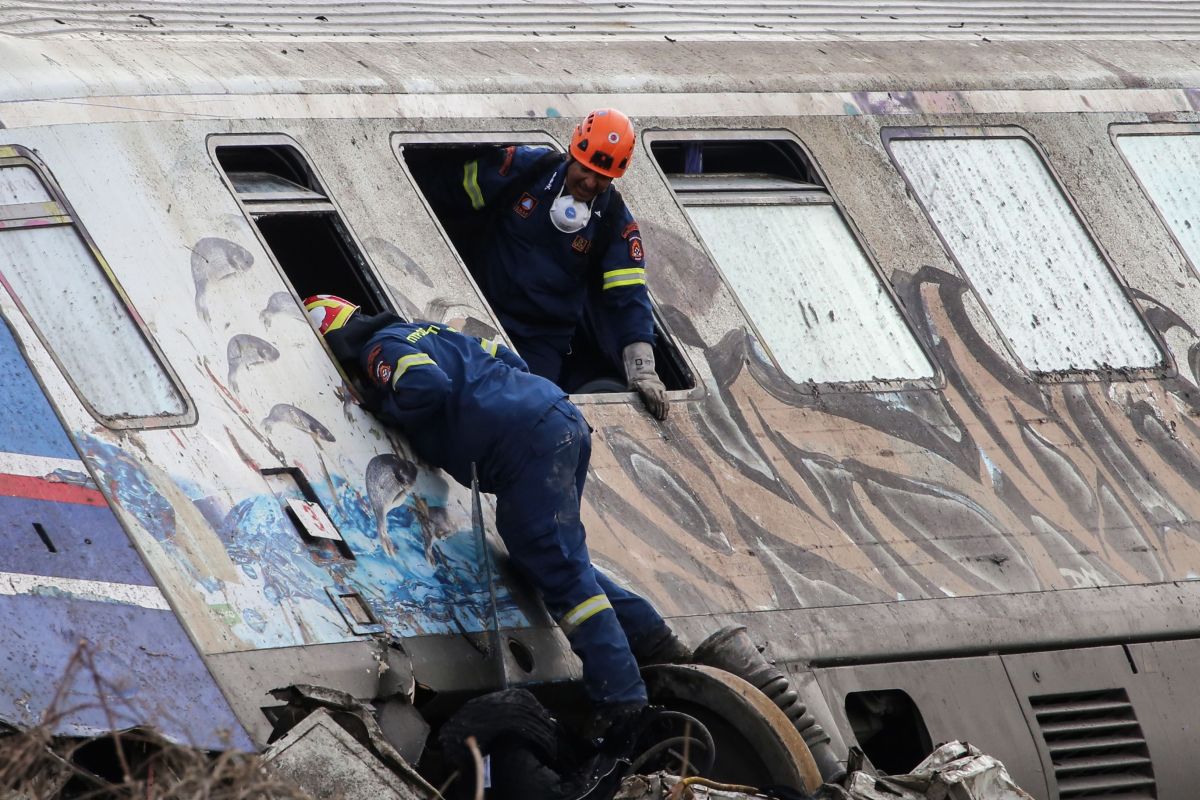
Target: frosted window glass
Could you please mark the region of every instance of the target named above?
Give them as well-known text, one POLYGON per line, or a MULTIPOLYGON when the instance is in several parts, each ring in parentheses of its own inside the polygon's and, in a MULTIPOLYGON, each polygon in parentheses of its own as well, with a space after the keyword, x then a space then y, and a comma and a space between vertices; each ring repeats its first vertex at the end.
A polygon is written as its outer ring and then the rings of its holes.
POLYGON ((28 167, 7 167, 0 170, 0 205, 23 204, 48 202, 52 199, 40 181, 35 171, 28 167))
POLYGON ((187 406, 83 241, 70 225, 18 228, 0 231, 0 270, 75 384, 83 396, 100 415, 116 419, 183 414, 187 406))
POLYGON ((1108 367, 1150 367, 1162 364, 1162 354, 1037 153, 1027 141, 1015 138, 967 139, 901 139, 891 143, 894 158, 907 175, 932 220, 1020 360, 1033 372, 1093 370, 1108 367))
POLYGON ((1194 266, 1200 268, 1200 136, 1193 134, 1121 136, 1117 139, 1119 147, 1194 266))
POLYGON ((688 207, 689 213, 728 281, 787 376, 797 382, 843 382, 930 378, 935 372, 835 206, 812 204, 789 205, 729 205, 688 207))

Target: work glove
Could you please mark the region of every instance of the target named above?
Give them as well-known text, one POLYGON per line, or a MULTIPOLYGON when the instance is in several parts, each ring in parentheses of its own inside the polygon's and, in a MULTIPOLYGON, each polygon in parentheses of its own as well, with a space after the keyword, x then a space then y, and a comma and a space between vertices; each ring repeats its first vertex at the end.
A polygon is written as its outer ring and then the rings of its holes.
POLYGON ((623 360, 629 388, 637 392, 641 397, 648 410, 659 420, 666 420, 669 409, 665 386, 655 370, 655 361, 651 344, 644 342, 636 342, 626 346, 623 351, 623 360))

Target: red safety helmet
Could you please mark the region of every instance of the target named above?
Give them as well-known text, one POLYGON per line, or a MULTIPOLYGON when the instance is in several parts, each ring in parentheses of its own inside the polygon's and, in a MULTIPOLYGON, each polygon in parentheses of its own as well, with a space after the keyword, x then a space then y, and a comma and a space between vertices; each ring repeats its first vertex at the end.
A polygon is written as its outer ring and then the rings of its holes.
POLYGON ((627 169, 634 151, 634 128, 628 117, 619 110, 609 108, 593 110, 574 130, 570 145, 570 155, 593 171, 612 178, 620 178, 627 169))
POLYGON ((333 295, 322 294, 311 296, 305 300, 305 308, 311 322, 318 327, 319 332, 323 335, 342 327, 360 307, 343 298, 333 295))

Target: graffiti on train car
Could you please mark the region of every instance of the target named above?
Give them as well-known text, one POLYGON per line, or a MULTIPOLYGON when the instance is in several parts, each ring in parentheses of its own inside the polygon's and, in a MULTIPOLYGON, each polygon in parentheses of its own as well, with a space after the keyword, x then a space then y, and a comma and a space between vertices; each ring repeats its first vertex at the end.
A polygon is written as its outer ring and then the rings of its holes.
MULTIPOLYGON (((119 448, 88 435, 80 435, 86 457, 118 503, 158 545, 145 550, 153 565, 182 572, 211 614, 219 618, 237 638, 258 648, 296 639, 309 643, 348 640, 352 636, 324 590, 332 575, 337 583, 355 587, 390 634, 396 636, 483 631, 489 623, 491 603, 484 565, 468 520, 447 506, 447 484, 397 457, 385 454, 372 460, 363 479, 356 483, 334 474, 314 489, 354 557, 308 547, 284 509, 286 501, 306 499, 296 487, 227 501, 226 488, 164 475, 152 476, 144 465, 119 448), (191 514, 185 525, 176 520, 180 511, 191 514), (170 498, 164 480, 177 487, 170 498), (296 613, 278 614, 281 605, 296 613), (407 486, 395 475, 407 476, 407 486)), ((501 625, 516 627, 529 624, 502 586, 497 599, 501 625)))
MULTIPOLYGON (((590 406, 589 415, 600 432, 588 525, 601 560, 626 565, 636 583, 677 614, 1032 591, 1190 579, 1200 574, 1198 484, 1200 337, 1162 302, 1140 295, 1148 320, 1163 336, 1173 327, 1189 336, 1187 375, 1129 382, 1119 370, 1077 382, 1037 382, 992 348, 974 326, 969 285, 958 275, 928 266, 915 275, 894 277, 898 293, 945 373, 945 388, 882 393, 865 390, 825 394, 787 380, 744 327, 729 332, 713 345, 705 342, 688 320, 702 316, 705 293, 664 292, 688 309, 667 305, 661 309, 682 343, 703 354, 707 396, 653 435, 645 421, 608 406, 590 406), (646 539, 643 561, 614 555, 646 539), (637 486, 646 503, 621 502, 623 486, 637 486), (631 444, 654 440, 654 448, 631 444)), ((666 284, 677 274, 713 271, 696 245, 651 224, 666 284)))

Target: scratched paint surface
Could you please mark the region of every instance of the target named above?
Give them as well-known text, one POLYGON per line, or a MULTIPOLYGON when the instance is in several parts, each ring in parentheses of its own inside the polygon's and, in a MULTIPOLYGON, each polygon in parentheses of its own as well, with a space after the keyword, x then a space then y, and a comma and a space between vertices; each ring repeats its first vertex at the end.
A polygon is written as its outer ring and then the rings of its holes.
POLYGON ((6 688, 0 695, 0 720, 29 725, 46 719, 55 731, 71 735, 86 735, 116 728, 152 725, 171 738, 205 747, 250 747, 250 743, 187 636, 81 463, 17 347, 8 326, 0 322, 0 499, 0 644, 0 677, 6 688))
MULTIPOLYGON (((838 120, 768 120, 761 127, 791 126, 814 150, 896 290, 914 331, 946 375, 946 387, 900 392, 857 390, 818 396, 782 375, 752 337, 728 289, 655 172, 634 170, 621 184, 646 233, 655 297, 698 375, 702 396, 675 404, 671 419, 661 428, 633 404, 582 404, 597 434, 584 511, 595 560, 675 615, 1013 592, 1184 579, 1200 572, 1200 556, 1193 533, 1200 505, 1193 482, 1195 378, 1191 367, 1163 380, 1129 382, 1102 373, 1075 384, 1038 384, 1015 364, 879 145, 878 121, 858 113, 838 120)), ((161 585, 206 653, 352 639, 323 588, 340 581, 357 588, 394 633, 404 635, 479 629, 484 606, 465 493, 413 464, 411 453, 355 406, 208 157, 204 140, 216 127, 236 134, 261 129, 261 123, 210 121, 6 131, 7 140, 36 146, 72 200, 198 406, 196 427, 115 436, 79 417, 90 463, 103 477, 161 585), (312 552, 279 510, 288 490, 269 484, 261 472, 284 467, 301 470, 358 558, 352 563, 312 552), (99 188, 115 173, 129 185, 128 203, 117 209, 99 188)), ((376 145, 398 126, 394 120, 290 121, 276 124, 304 145, 401 308, 439 319, 449 310, 494 325, 391 152, 376 145)), ((1128 243, 1119 263, 1150 324, 1164 336, 1178 365, 1188 364, 1200 302, 1185 290, 1165 305, 1156 269, 1127 272, 1138 260, 1128 243)), ((913 119, 923 112, 903 97, 862 96, 861 109, 913 119)), ((1098 121, 1071 133, 1091 146, 1107 141, 1098 121)), ((506 626, 527 622, 505 593, 506 626)), ((544 120, 556 137, 569 137, 570 120, 544 120)), ((1113 224, 1105 227, 1106 247, 1120 251, 1113 224)))
MULTIPOLYGON (((490 615, 490 600, 474 531, 447 513, 445 483, 430 479, 409 496, 412 486, 394 485, 392 497, 371 497, 371 483, 366 490, 334 473, 316 492, 354 557, 342 559, 334 548, 310 549, 283 508, 287 499, 305 499, 300 491, 258 494, 226 505, 221 486, 202 487, 183 477, 165 477, 181 486, 181 493, 169 501, 131 457, 94 437, 84 437, 84 454, 128 513, 137 518, 143 531, 151 535, 174 569, 187 572, 197 598, 239 639, 260 647, 353 640, 346 623, 332 604, 325 588, 339 583, 356 587, 391 634, 398 636, 484 630, 490 615), (214 535, 233 569, 212 569, 185 540, 198 532, 181 530, 173 502, 190 502, 196 513, 190 520, 207 522, 200 535, 214 535)), ((516 628, 527 623, 504 590, 498 598, 503 625, 516 628)), ((416 476, 417 466, 408 463, 406 473, 416 476)))
MULTIPOLYGON (((148 222, 114 238, 111 222, 126 212, 90 204, 87 192, 103 181, 91 159, 108 150, 112 141, 95 128, 45 140, 52 149, 71 140, 70 154, 54 168, 76 186, 85 225, 98 231, 97 248, 109 262, 127 267, 181 234, 162 209, 194 201, 227 209, 224 217, 181 215, 187 239, 162 264, 163 281, 122 280, 136 307, 155 326, 154 307, 177 296, 184 304, 180 317, 158 319, 156 337, 197 403, 200 426, 138 435, 138 449, 81 416, 77 442, 138 544, 156 579, 206 653, 358 640, 328 594, 337 585, 357 590, 389 633, 396 636, 482 631, 490 618, 490 600, 478 538, 471 525, 466 494, 405 457, 403 446, 374 429, 340 387, 338 375, 323 354, 311 359, 314 334, 220 182, 208 184, 193 201, 179 196, 157 175, 135 201, 148 222), (352 557, 307 544, 282 507, 287 498, 301 499, 299 486, 270 477, 285 467, 303 476, 340 531, 352 557)), ((502 626, 519 628, 530 623, 503 585, 496 598, 502 626)), ((140 132, 125 130, 118 135, 134 148, 144 147, 140 132)), ((124 174, 138 174, 132 163, 117 167, 124 174)), ((42 258, 36 268, 49 268, 53 259, 42 258)), ((85 305, 67 298, 68 311, 85 305)), ((104 399, 120 404, 119 391, 104 399)), ((413 263, 397 250, 399 264, 413 263)), ((203 146, 193 154, 207 160, 203 146)))

